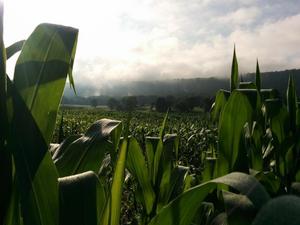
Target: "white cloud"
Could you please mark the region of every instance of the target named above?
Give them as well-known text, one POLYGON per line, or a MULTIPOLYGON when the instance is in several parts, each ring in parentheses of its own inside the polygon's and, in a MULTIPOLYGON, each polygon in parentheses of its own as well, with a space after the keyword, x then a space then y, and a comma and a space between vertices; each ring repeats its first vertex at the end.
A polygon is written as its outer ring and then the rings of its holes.
POLYGON ((91 84, 97 86, 105 84, 110 80, 163 79, 167 78, 209 76, 224 76, 229 73, 233 47, 236 43, 241 73, 254 71, 256 58, 259 58, 262 70, 276 70, 300 67, 300 13, 300 4, 295 0, 288 1, 272 0, 261 1, 255 0, 168 0, 117 0, 105 1, 89 0, 85 1, 57 0, 50 1, 42 0, 27 0, 26 2, 11 0, 7 2, 6 14, 5 35, 8 44, 23 38, 27 36, 37 23, 44 22, 51 22, 74 26, 80 29, 79 39, 74 72, 76 83, 91 84))
POLYGON ((240 8, 237 10, 233 12, 226 14, 228 15, 221 16, 216 19, 216 22, 229 26, 249 25, 256 21, 257 18, 260 13, 260 11, 258 7, 249 7, 245 8, 240 8))

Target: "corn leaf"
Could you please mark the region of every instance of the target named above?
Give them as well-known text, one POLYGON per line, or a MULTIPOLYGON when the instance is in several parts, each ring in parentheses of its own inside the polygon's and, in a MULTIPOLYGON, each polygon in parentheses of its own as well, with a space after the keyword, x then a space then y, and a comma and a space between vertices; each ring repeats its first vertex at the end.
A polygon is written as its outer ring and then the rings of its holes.
POLYGON ((260 92, 261 88, 261 77, 259 65, 258 61, 257 59, 256 69, 256 73, 255 82, 257 90, 260 92))
POLYGON ((131 115, 130 115, 127 122, 124 135, 125 135, 120 148, 116 164, 111 188, 111 197, 110 204, 108 205, 110 208, 110 225, 118 225, 120 221, 121 203, 121 197, 124 179, 126 160, 128 148, 128 141, 129 125, 131 117, 131 115))
POLYGON ((275 140, 279 145, 283 143, 287 137, 290 129, 289 116, 287 109, 282 103, 279 99, 271 99, 265 101, 266 110, 268 119, 270 120, 270 126, 272 131, 273 137, 275 140))
POLYGON ((234 48, 232 64, 231 73, 230 87, 231 92, 236 89, 237 89, 239 85, 238 82, 239 84, 238 71, 238 64, 236 56, 235 45, 234 48))
POLYGON ((230 92, 225 90, 222 90, 222 89, 218 91, 216 95, 215 101, 212 107, 211 112, 212 119, 213 121, 217 121, 230 95, 230 92))
POLYGON ((7 150, 5 143, 7 141, 8 131, 8 123, 6 101, 7 96, 6 77, 6 53, 4 45, 3 36, 3 3, 1 0, 0 5, 0 125, 1 123, 0 130, 0 178, 1 182, 0 189, 0 224, 2 224, 7 210, 12 189, 12 167, 11 154, 7 150))
POLYGON ((300 207, 300 198, 295 196, 291 196, 287 195, 288 196, 283 196, 275 198, 270 201, 259 211, 252 224, 253 225, 263 225, 267 224, 278 225, 285 225, 287 224, 292 225, 296 225, 300 224, 300 219, 299 215, 300 207))
POLYGON ((237 194, 230 192, 224 191, 223 190, 222 195, 224 201, 225 209, 227 214, 227 218, 228 224, 241 225, 250 225, 252 221, 255 216, 257 211, 255 208, 253 204, 245 195, 237 194))
POLYGON ((297 98, 295 86, 295 82, 293 76, 290 76, 289 78, 287 92, 286 94, 287 98, 287 110, 289 114, 290 122, 290 126, 292 131, 295 132, 296 130, 296 121, 297 103, 297 98))
POLYGON ((162 224, 167 225, 190 225, 198 209, 206 197, 209 193, 217 188, 218 184, 221 184, 229 186, 239 191, 241 194, 246 195, 253 204, 256 209, 260 209, 268 200, 269 202, 270 197, 261 184, 253 177, 242 173, 234 172, 206 183, 196 186, 192 188, 180 195, 174 200, 161 210, 151 221, 149 225, 158 225, 162 224))
POLYGON ((145 145, 146 153, 147 163, 149 174, 152 179, 153 176, 153 167, 155 151, 156 151, 158 143, 160 139, 159 137, 146 137, 145 140, 145 145))
POLYGON ((9 100, 10 104, 11 131, 8 142, 8 145, 13 154, 15 163, 17 180, 19 185, 22 213, 25 225, 39 225, 58 224, 58 185, 57 181, 58 175, 48 149, 56 121, 56 115, 62 95, 71 57, 78 31, 72 28, 55 25, 43 24, 38 26, 25 43, 16 65, 14 79, 14 83, 9 83, 10 87, 9 100))
POLYGON ((258 94, 256 90, 245 90, 236 90, 232 93, 225 106, 222 114, 220 118, 219 126, 218 145, 219 158, 217 160, 217 165, 216 176, 220 176, 233 171, 247 171, 248 167, 246 152, 243 142, 244 140, 244 127, 246 123, 252 124, 253 118, 256 112, 260 107, 260 99, 258 94))
POLYGON ((156 181, 160 180, 161 177, 161 172, 159 175, 159 169, 161 162, 161 156, 163 152, 164 146, 163 141, 163 137, 165 132, 166 124, 168 116, 168 112, 167 112, 164 118, 161 128, 160 127, 159 138, 160 138, 157 145, 154 156, 153 164, 152 181, 154 185, 158 185, 160 184, 156 181), (157 176, 159 176, 160 174, 160 177, 157 176))
POLYGON ((14 78, 14 84, 32 115, 36 122, 47 144, 51 141, 56 120, 57 112, 64 88, 66 80, 66 76, 69 72, 69 68, 72 58, 75 53, 78 30, 73 28, 49 24, 40 24, 35 30, 25 43, 16 64, 14 78))
POLYGON ((25 40, 21 40, 21 41, 16 42, 8 47, 6 49, 6 53, 7 59, 8 59, 13 56, 13 55, 19 51, 21 51, 22 48, 25 42, 25 40))
POLYGON ((22 217, 21 213, 20 204, 20 194, 18 185, 16 183, 16 179, 14 179, 14 182, 12 188, 12 192, 10 200, 9 207, 6 214, 5 219, 3 224, 8 225, 23 225, 22 217))
POLYGON ((97 174, 99 170, 106 153, 111 153, 115 152, 114 145, 110 140, 111 136, 120 136, 121 121, 106 119, 102 119, 93 123, 84 135, 75 140, 72 138, 67 140, 61 144, 55 152, 52 158, 58 170, 60 176, 66 176, 73 175, 90 170, 94 171, 97 174))
POLYGON ((140 147, 136 139, 132 137, 131 137, 129 141, 128 151, 127 162, 127 167, 130 172, 137 180, 141 188, 143 195, 143 201, 146 211, 148 215, 151 213, 155 199, 155 194, 153 189, 151 185, 151 178, 149 175, 145 160, 140 147))
POLYGON ((60 224, 64 224, 81 225, 85 224, 90 225, 99 225, 101 217, 104 211, 107 199, 106 198, 106 194, 103 186, 100 182, 96 174, 91 171, 71 176, 60 178, 59 179, 60 205, 60 224))
POLYGON ((173 170, 172 168, 170 175, 168 173, 168 176, 163 176, 160 185, 159 199, 157 212, 171 200, 173 199, 183 192, 184 184, 184 180, 187 174, 189 168, 188 167, 180 166, 176 166, 173 170))

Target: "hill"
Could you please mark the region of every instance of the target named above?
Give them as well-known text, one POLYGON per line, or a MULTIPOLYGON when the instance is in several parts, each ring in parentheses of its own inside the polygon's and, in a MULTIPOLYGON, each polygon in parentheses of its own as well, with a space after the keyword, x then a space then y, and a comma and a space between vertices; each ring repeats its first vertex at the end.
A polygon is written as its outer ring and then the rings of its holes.
MULTIPOLYGON (((69 87, 66 88, 63 103, 72 104, 89 104, 86 97, 97 98, 100 104, 106 104, 108 98, 111 97, 119 98, 123 96, 148 96, 151 100, 155 99, 155 96, 170 96, 181 97, 192 96, 213 97, 218 89, 229 89, 229 79, 221 78, 194 78, 190 79, 179 79, 155 81, 139 81, 116 83, 100 89, 90 86, 82 86, 79 84, 76 85, 77 93, 77 98, 69 87), (97 95, 94 93, 102 93, 97 95)), ((295 78, 297 93, 300 93, 300 69, 269 72, 262 73, 262 88, 276 88, 283 94, 286 90, 289 75, 292 74, 295 78)), ((255 76, 252 72, 241 76, 244 81, 254 81, 255 76)))

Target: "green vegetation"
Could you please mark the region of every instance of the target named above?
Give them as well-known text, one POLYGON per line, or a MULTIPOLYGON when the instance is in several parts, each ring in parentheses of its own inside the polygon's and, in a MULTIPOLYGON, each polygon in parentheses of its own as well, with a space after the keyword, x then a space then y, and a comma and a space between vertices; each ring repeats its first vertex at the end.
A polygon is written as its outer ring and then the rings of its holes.
POLYGON ((3 7, 0 5, 0 150, 0 224, 7 225, 98 225, 139 224, 143 225, 236 224, 260 225, 265 224, 300 224, 300 197, 300 143, 298 138, 300 130, 300 112, 294 79, 290 76, 285 96, 280 96, 276 90, 262 88, 258 62, 256 72, 256 82, 240 82, 238 76, 238 63, 234 49, 230 91, 219 90, 212 108, 211 121, 203 114, 184 114, 167 112, 162 119, 162 114, 150 112, 131 112, 135 104, 134 99, 125 99, 128 113, 105 112, 103 116, 116 119, 97 118, 102 115, 95 109, 87 111, 72 109, 63 109, 60 117, 56 118, 67 76, 75 92, 72 70, 75 55, 78 31, 73 28, 49 24, 40 24, 26 41, 18 42, 10 47, 4 48, 2 23, 3 7), (6 74, 6 60, 19 50, 21 52, 16 64, 13 81, 6 74), (56 121, 58 121, 57 132, 53 138, 56 121), (53 140, 62 141, 56 144, 49 142, 53 140))
MULTIPOLYGON (((179 163, 183 165, 190 166, 190 170, 198 175, 199 175, 203 164, 203 158, 207 151, 213 152, 216 147, 217 131, 214 124, 208 121, 208 115, 198 112, 184 113, 170 112, 168 118, 165 129, 168 134, 178 134, 179 140, 179 163)), ((101 109, 81 108, 67 108, 63 107, 59 113, 56 129, 54 135, 53 141, 56 142, 72 135, 78 135, 84 133, 94 122, 100 118, 116 119, 124 122, 129 114, 127 112, 117 111, 109 111, 101 109), (60 126, 62 117, 63 114, 63 127, 60 126)), ((132 114, 129 130, 131 135, 135 137, 140 145, 145 147, 145 137, 154 137, 159 134, 161 121, 163 121, 164 115, 163 113, 159 113, 147 111, 135 111, 132 114)))

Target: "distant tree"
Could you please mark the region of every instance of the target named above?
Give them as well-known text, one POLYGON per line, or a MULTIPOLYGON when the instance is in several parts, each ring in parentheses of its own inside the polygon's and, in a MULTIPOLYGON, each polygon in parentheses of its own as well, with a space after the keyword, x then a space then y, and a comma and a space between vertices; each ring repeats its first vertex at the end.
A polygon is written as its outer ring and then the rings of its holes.
POLYGON ((92 98, 91 100, 90 98, 90 105, 94 107, 97 107, 98 103, 96 98, 92 98))
POLYGON ((161 97, 157 98, 155 106, 156 110, 156 111, 161 112, 166 112, 169 106, 165 98, 164 97, 161 97))
POLYGON ((176 101, 176 98, 174 96, 170 95, 166 97, 166 101, 169 109, 170 108, 171 109, 174 105, 176 101))
POLYGON ((189 112, 193 110, 196 105, 197 107, 198 102, 198 98, 196 97, 190 97, 186 98, 178 99, 177 103, 174 106, 176 110, 176 111, 183 112, 189 112))
POLYGON ((127 97, 123 97, 122 100, 122 110, 129 111, 133 111, 137 106, 137 100, 136 96, 125 96, 127 97))
POLYGON ((107 102, 107 106, 112 110, 118 109, 120 104, 119 101, 114 98, 109 98, 107 102))
POLYGON ((184 99, 182 99, 178 101, 174 106, 175 110, 181 112, 189 112, 190 110, 190 109, 186 100, 184 99))

